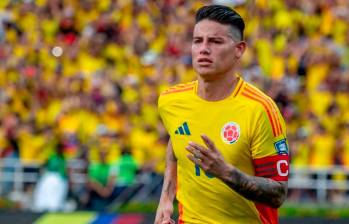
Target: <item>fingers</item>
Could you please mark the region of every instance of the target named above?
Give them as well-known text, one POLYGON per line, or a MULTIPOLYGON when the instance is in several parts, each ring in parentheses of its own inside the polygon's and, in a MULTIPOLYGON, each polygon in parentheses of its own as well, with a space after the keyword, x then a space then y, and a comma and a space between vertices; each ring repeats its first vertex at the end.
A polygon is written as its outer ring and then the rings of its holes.
POLYGON ((215 158, 214 154, 218 153, 218 151, 213 142, 205 135, 201 135, 201 137, 206 145, 207 147, 201 145, 194 142, 189 142, 189 143, 186 147, 186 149, 192 154, 187 155, 188 158, 194 163, 198 165, 202 168, 204 168, 202 166, 207 160, 211 160, 215 158))
POLYGON ((194 155, 196 150, 195 148, 190 145, 186 146, 186 149, 191 153, 194 155))
POLYGON ((192 149, 192 153, 195 154, 196 150, 200 152, 201 153, 206 156, 208 152, 206 148, 207 147, 205 147, 194 142, 189 142, 189 145, 186 147, 190 147, 188 148, 192 149))
POLYGON ((189 145, 187 146, 186 147, 186 148, 189 152, 193 154, 195 158, 202 159, 205 157, 201 151, 189 145))
POLYGON ((215 145, 212 140, 207 137, 209 136, 207 136, 203 134, 202 136, 201 134, 201 137, 208 148, 214 151, 216 151, 216 149, 215 145))
POLYGON ((159 214, 159 217, 156 217, 154 224, 175 224, 175 221, 171 218, 171 214, 169 212, 165 212, 161 214, 159 214))
POLYGON ((164 214, 163 215, 163 216, 161 224, 175 224, 175 221, 171 218, 171 214, 170 213, 166 213, 164 214))
POLYGON ((199 165, 201 168, 202 164, 203 160, 202 160, 204 157, 199 150, 196 149, 189 145, 186 148, 188 151, 192 153, 193 154, 189 154, 188 153, 187 158, 190 160, 195 164, 199 165))
POLYGON ((156 222, 153 224, 175 224, 175 221, 172 219, 170 218, 168 219, 156 222))
POLYGON ((163 224, 175 224, 175 221, 172 219, 167 219, 169 220, 164 220, 160 223, 163 224))
POLYGON ((198 165, 201 166, 202 166, 202 160, 193 156, 192 154, 188 154, 187 157, 187 158, 193 162, 193 163, 198 165))

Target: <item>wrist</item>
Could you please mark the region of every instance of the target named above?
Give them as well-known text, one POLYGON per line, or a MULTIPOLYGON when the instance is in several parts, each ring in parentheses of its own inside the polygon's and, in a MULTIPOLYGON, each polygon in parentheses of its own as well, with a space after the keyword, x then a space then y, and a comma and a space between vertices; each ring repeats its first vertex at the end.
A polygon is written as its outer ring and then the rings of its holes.
POLYGON ((168 202, 172 203, 174 199, 171 199, 174 197, 171 197, 168 195, 165 194, 161 196, 160 201, 161 202, 168 203, 168 202))
POLYGON ((224 182, 231 182, 232 180, 232 173, 234 173, 235 168, 233 168, 235 167, 229 164, 225 164, 224 167, 223 171, 219 177, 218 178, 222 180, 224 182))

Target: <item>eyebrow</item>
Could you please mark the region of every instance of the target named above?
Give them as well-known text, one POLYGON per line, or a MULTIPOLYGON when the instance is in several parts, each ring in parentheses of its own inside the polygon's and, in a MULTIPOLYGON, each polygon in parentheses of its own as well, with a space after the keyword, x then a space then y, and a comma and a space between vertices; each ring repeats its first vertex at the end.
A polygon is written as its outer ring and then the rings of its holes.
POLYGON ((224 38, 222 37, 209 37, 209 39, 213 39, 224 40, 224 38))
MULTIPOLYGON (((220 36, 212 36, 207 38, 212 39, 222 39, 223 41, 224 37, 220 36)), ((194 39, 204 38, 202 36, 193 36, 193 40, 194 39)), ((231 36, 227 35, 228 38, 231 38, 229 37, 231 36)))

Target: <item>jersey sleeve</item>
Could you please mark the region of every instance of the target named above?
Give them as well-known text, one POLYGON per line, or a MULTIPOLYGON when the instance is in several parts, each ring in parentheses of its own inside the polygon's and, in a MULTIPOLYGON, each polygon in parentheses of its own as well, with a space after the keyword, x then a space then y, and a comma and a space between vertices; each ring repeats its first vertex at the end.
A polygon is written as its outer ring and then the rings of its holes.
POLYGON ((289 159, 288 144, 286 136, 286 130, 285 123, 279 111, 275 106, 273 110, 267 111, 262 109, 257 112, 251 130, 254 130, 251 139, 251 150, 254 168, 255 170, 255 175, 267 178, 270 178, 277 181, 288 181, 289 165, 289 159))
POLYGON ((176 85, 168 88, 163 91, 160 95, 158 99, 158 111, 161 118, 166 129, 170 135, 171 137, 171 129, 170 131, 171 122, 173 122, 173 118, 178 116, 177 114, 178 112, 179 102, 183 101, 183 99, 187 100, 187 96, 190 96, 195 87, 196 81, 185 83, 176 85))
POLYGON ((167 101, 166 96, 160 95, 158 99, 158 112, 162 121, 163 124, 168 133, 170 133, 168 125, 166 113, 166 109, 167 101))

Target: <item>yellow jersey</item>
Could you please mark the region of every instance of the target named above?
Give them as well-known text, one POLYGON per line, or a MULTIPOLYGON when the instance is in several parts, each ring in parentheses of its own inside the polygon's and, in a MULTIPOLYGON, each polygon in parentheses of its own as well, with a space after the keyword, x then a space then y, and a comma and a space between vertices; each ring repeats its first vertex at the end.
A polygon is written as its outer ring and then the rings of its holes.
POLYGON ((245 198, 237 193, 219 179, 205 173, 187 158, 188 151, 184 148, 192 141, 204 145, 200 135, 205 134, 214 141, 215 145, 222 154, 225 160, 247 174, 269 178, 279 181, 288 181, 288 145, 285 132, 285 123, 280 113, 272 99, 250 84, 240 78, 233 92, 229 97, 219 101, 207 101, 201 98, 197 94, 198 81, 177 85, 166 90, 160 95, 158 103, 159 113, 170 136, 177 161, 177 190, 176 195, 179 205, 179 223, 204 223, 208 224, 229 223, 278 223, 277 210, 260 203, 256 203, 245 198))

